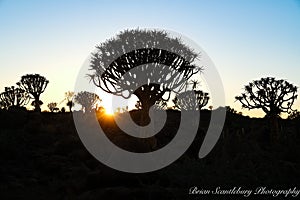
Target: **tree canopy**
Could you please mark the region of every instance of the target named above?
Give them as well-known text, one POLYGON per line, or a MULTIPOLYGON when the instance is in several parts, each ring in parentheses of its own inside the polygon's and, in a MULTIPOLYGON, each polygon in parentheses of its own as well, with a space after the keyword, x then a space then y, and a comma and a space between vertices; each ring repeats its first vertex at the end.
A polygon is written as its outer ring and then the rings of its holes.
POLYGON ((255 109, 262 109, 266 114, 266 116, 279 116, 283 112, 288 112, 292 111, 292 106, 294 102, 297 98, 297 87, 286 81, 282 79, 278 80, 272 77, 268 77, 266 78, 261 78, 260 80, 256 80, 252 82, 245 86, 244 91, 240 96, 236 96, 235 99, 239 101, 242 105, 242 108, 255 109))
POLYGON ((90 112, 97 103, 101 102, 101 100, 99 96, 97 94, 86 91, 82 91, 75 95, 75 99, 74 97, 75 102, 76 102, 82 106, 82 110, 85 112, 90 112))
POLYGON ((35 111, 41 111, 40 107, 43 103, 40 99, 40 95, 44 92, 49 82, 45 77, 38 74, 29 74, 22 76, 20 81, 17 84, 18 86, 32 96, 30 97, 34 99, 33 103, 31 104, 35 107, 35 111))
POLYGON ((5 108, 15 107, 19 108, 24 106, 29 102, 29 98, 28 93, 27 94, 24 90, 17 87, 12 86, 10 87, 5 87, 5 91, 0 94, 0 99, 2 107, 5 108))
POLYGON ((148 112, 150 107, 158 101, 163 99, 167 101, 170 97, 170 92, 175 89, 182 90, 186 84, 186 81, 195 74, 202 70, 202 68, 194 64, 195 59, 200 55, 186 45, 178 38, 172 38, 165 31, 151 30, 143 30, 138 29, 134 30, 126 30, 122 32, 115 37, 97 46, 96 51, 92 55, 90 69, 93 72, 89 75, 95 85, 105 91, 112 94, 122 96, 127 99, 133 94, 138 97, 139 101, 141 102, 141 106, 144 111, 148 112), (168 94, 167 98, 164 94, 168 94))

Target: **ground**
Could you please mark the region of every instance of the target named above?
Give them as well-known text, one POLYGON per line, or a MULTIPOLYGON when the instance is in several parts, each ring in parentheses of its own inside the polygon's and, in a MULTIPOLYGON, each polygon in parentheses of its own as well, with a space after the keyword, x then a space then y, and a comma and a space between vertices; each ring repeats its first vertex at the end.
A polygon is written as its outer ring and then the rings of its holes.
MULTIPOLYGON (((288 188, 299 187, 300 171, 300 119, 288 120, 280 120, 280 129, 281 137, 279 141, 275 143, 270 141, 268 124, 265 119, 253 119, 236 114, 228 113, 221 137, 211 153, 203 159, 196 158, 210 118, 210 111, 201 111, 201 120, 198 135, 188 151, 179 159, 168 167, 154 172, 142 174, 132 174, 116 171, 102 164, 89 154, 81 142, 76 131, 71 113, 37 113, 25 111, 8 111, 0 110, 0 199, 157 199, 196 199, 189 194, 189 188, 195 186, 207 188, 239 186, 254 188, 258 186, 264 186, 280 188, 288 188)), ((135 152, 148 152, 164 146, 173 138, 181 114, 177 111, 168 111, 168 122, 162 131, 155 137, 145 142, 124 135, 115 125, 111 119, 111 123, 107 123, 104 118, 99 118, 100 126, 115 134, 109 138, 123 148, 135 152)), ((133 118, 139 119, 138 110, 131 113, 133 118)))

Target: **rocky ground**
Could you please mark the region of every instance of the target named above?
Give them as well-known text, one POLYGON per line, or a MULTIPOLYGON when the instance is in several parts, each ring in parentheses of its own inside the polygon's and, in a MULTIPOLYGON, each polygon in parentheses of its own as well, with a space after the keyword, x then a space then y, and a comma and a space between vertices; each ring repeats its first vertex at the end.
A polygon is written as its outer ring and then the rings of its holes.
MULTIPOLYGON (((142 174, 132 174, 120 172, 109 168, 100 163, 89 154, 79 139, 70 113, 39 113, 15 111, 0 111, 0 199, 157 199, 193 199, 188 193, 190 187, 195 186, 206 188, 241 186, 253 187, 262 186, 269 186, 281 188, 300 186, 299 182, 300 176, 300 125, 299 120, 281 120, 280 125, 281 139, 276 143, 270 143, 268 134, 269 129, 264 119, 253 119, 229 113, 221 137, 212 152, 203 159, 198 159, 197 154, 209 121, 209 111, 203 111, 200 126, 197 137, 188 151, 176 162, 165 168, 154 172, 142 174)), ((101 126, 105 129, 115 133, 110 139, 120 146, 128 150, 139 152, 152 151, 165 145, 173 138, 172 134, 178 125, 178 120, 180 113, 173 111, 168 111, 168 122, 162 131, 155 137, 146 142, 130 138, 120 132, 114 123, 107 124, 103 118, 99 119, 101 126)), ((133 113, 133 118, 139 114, 133 113)))

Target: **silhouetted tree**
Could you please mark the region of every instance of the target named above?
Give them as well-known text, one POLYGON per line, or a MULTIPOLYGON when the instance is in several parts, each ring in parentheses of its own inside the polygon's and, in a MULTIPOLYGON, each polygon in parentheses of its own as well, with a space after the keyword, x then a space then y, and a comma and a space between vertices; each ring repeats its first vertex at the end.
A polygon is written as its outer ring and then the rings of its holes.
POLYGON ((133 94, 137 96, 141 104, 144 114, 148 114, 150 107, 163 98, 166 102, 170 97, 170 92, 175 89, 181 90, 185 85, 185 81, 202 69, 192 64, 199 55, 182 43, 179 38, 170 38, 167 33, 163 31, 151 30, 127 30, 121 33, 114 38, 103 43, 97 46, 97 52, 92 54, 91 67, 93 74, 89 75, 94 84, 106 92, 121 96, 128 98, 133 94), (136 73, 126 73, 138 65, 143 75, 148 83, 136 89, 138 80, 141 75, 136 73), (164 50, 166 43, 171 51, 164 50), (127 74, 128 76, 126 80, 121 76, 127 74), (168 93, 168 97, 164 96, 168 93), (161 84, 157 83, 164 82, 161 84))
POLYGON ((200 83, 200 81, 198 80, 191 80, 190 84, 192 84, 192 89, 195 90, 196 90, 196 89, 200 83))
POLYGON ((189 90, 191 91, 186 91, 178 95, 173 99, 174 107, 179 109, 182 110, 193 110, 194 108, 198 108, 198 110, 200 110, 205 106, 206 106, 209 100, 209 96, 208 93, 206 93, 200 90, 189 90))
POLYGON ((57 103, 53 102, 52 102, 47 105, 50 111, 53 112, 58 110, 57 105, 57 103))
POLYGON ((68 91, 69 92, 65 92, 65 97, 64 101, 65 99, 67 103, 65 104, 69 107, 69 111, 72 112, 72 110, 71 110, 74 105, 73 98, 75 94, 74 92, 68 91))
POLYGON ((76 102, 82 106, 82 110, 85 112, 90 112, 95 105, 96 107, 96 104, 102 101, 98 95, 97 94, 85 91, 82 91, 75 95, 75 99, 74 97, 75 102, 76 102))
POLYGON ((198 110, 200 110, 205 106, 206 106, 209 100, 209 94, 198 89, 196 88, 199 86, 200 82, 199 80, 192 80, 186 85, 191 84, 192 86, 192 90, 186 91, 175 96, 176 97, 172 100, 174 104, 174 108, 176 108, 182 110, 193 110, 194 108, 198 108, 198 110))
POLYGON ((17 84, 20 88, 24 90, 29 94, 31 95, 34 100, 31 105, 32 105, 36 108, 34 110, 39 112, 41 111, 40 107, 43 103, 40 99, 40 95, 44 92, 49 82, 46 78, 38 74, 29 74, 22 76, 20 82, 17 83, 17 84))
POLYGON ((155 108, 161 110, 163 110, 167 108, 167 102, 162 100, 158 101, 155 103, 155 108))
POLYGON ((178 104, 178 98, 176 95, 172 101, 174 105, 173 108, 174 109, 180 109, 179 105, 178 104))
POLYGON ((284 80, 277 80, 271 76, 266 78, 262 78, 258 80, 251 82, 244 88, 245 92, 240 96, 234 98, 242 104, 242 108, 248 108, 249 110, 254 109, 262 109, 266 114, 266 118, 270 118, 270 124, 272 139, 274 140, 278 140, 279 136, 278 120, 277 119, 281 113, 288 112, 292 111, 292 106, 294 102, 297 98, 297 87, 284 80))
POLYGON ((13 87, 5 87, 5 91, 0 94, 0 100, 2 103, 2 107, 8 109, 8 108, 13 107, 20 108, 26 105, 29 101, 29 97, 27 93, 24 90, 17 87, 11 86, 13 87))
POLYGON ((226 112, 234 114, 237 114, 237 111, 233 108, 229 107, 231 106, 226 106, 226 112))
POLYGON ((298 110, 294 110, 293 112, 289 114, 288 119, 292 119, 290 120, 296 119, 300 119, 300 112, 298 110))

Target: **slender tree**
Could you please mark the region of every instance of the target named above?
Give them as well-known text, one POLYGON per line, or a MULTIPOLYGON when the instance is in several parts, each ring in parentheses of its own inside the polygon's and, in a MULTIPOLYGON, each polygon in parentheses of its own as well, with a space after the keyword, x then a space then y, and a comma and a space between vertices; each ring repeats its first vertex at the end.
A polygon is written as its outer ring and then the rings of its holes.
POLYGON ((240 95, 234 98, 241 103, 243 108, 248 108, 249 110, 254 109, 262 109, 265 113, 267 119, 269 117, 272 140, 275 141, 279 139, 279 130, 278 119, 281 113, 288 113, 292 110, 292 106, 294 102, 297 98, 297 87, 284 80, 277 80, 271 76, 266 78, 262 78, 258 80, 251 82, 244 88, 245 92, 240 95))
POLYGON ((106 92, 128 98, 133 94, 139 98, 144 115, 148 116, 149 110, 156 102, 162 99, 166 101, 170 98, 170 92, 175 89, 181 90, 185 85, 185 81, 203 69, 192 64, 199 55, 187 46, 181 42, 180 38, 171 38, 165 31, 149 30, 138 30, 127 30, 121 33, 114 38, 103 43, 97 46, 97 52, 93 53, 90 66, 93 73, 89 75, 94 84, 106 92), (142 76, 148 83, 140 87, 136 88, 138 81, 142 76), (140 73, 128 72, 132 69, 139 66, 141 70, 140 73), (164 49, 166 43, 171 51, 164 49), (127 73, 128 76, 124 80, 123 75, 127 73))
POLYGON ((72 112, 72 108, 74 105, 73 98, 75 94, 74 92, 68 91, 69 92, 65 92, 65 99, 62 101, 66 101, 66 105, 69 107, 69 111, 72 112))
POLYGON ((5 87, 5 91, 4 92, 0 94, 0 100, 2 103, 2 105, 3 107, 9 109, 7 108, 13 107, 20 108, 26 105, 29 101, 29 97, 27 93, 24 90, 17 87, 11 86, 13 87, 5 87))
POLYGON ((31 105, 32 105, 36 108, 34 110, 39 112, 41 111, 40 107, 43 103, 40 99, 40 95, 44 92, 49 82, 46 78, 38 74, 29 74, 22 76, 20 82, 17 83, 17 84, 20 88, 24 90, 29 94, 32 96, 30 97, 34 99, 31 105))
POLYGON ((200 81, 198 80, 191 80, 190 84, 192 84, 192 89, 195 90, 197 90, 195 89, 199 86, 197 85, 200 85, 200 81))
POLYGON ((97 94, 85 91, 81 91, 83 92, 79 92, 76 96, 75 94, 75 102, 76 102, 82 106, 82 110, 85 112, 90 112, 96 105, 96 104, 101 102, 102 101, 98 95, 97 94))

